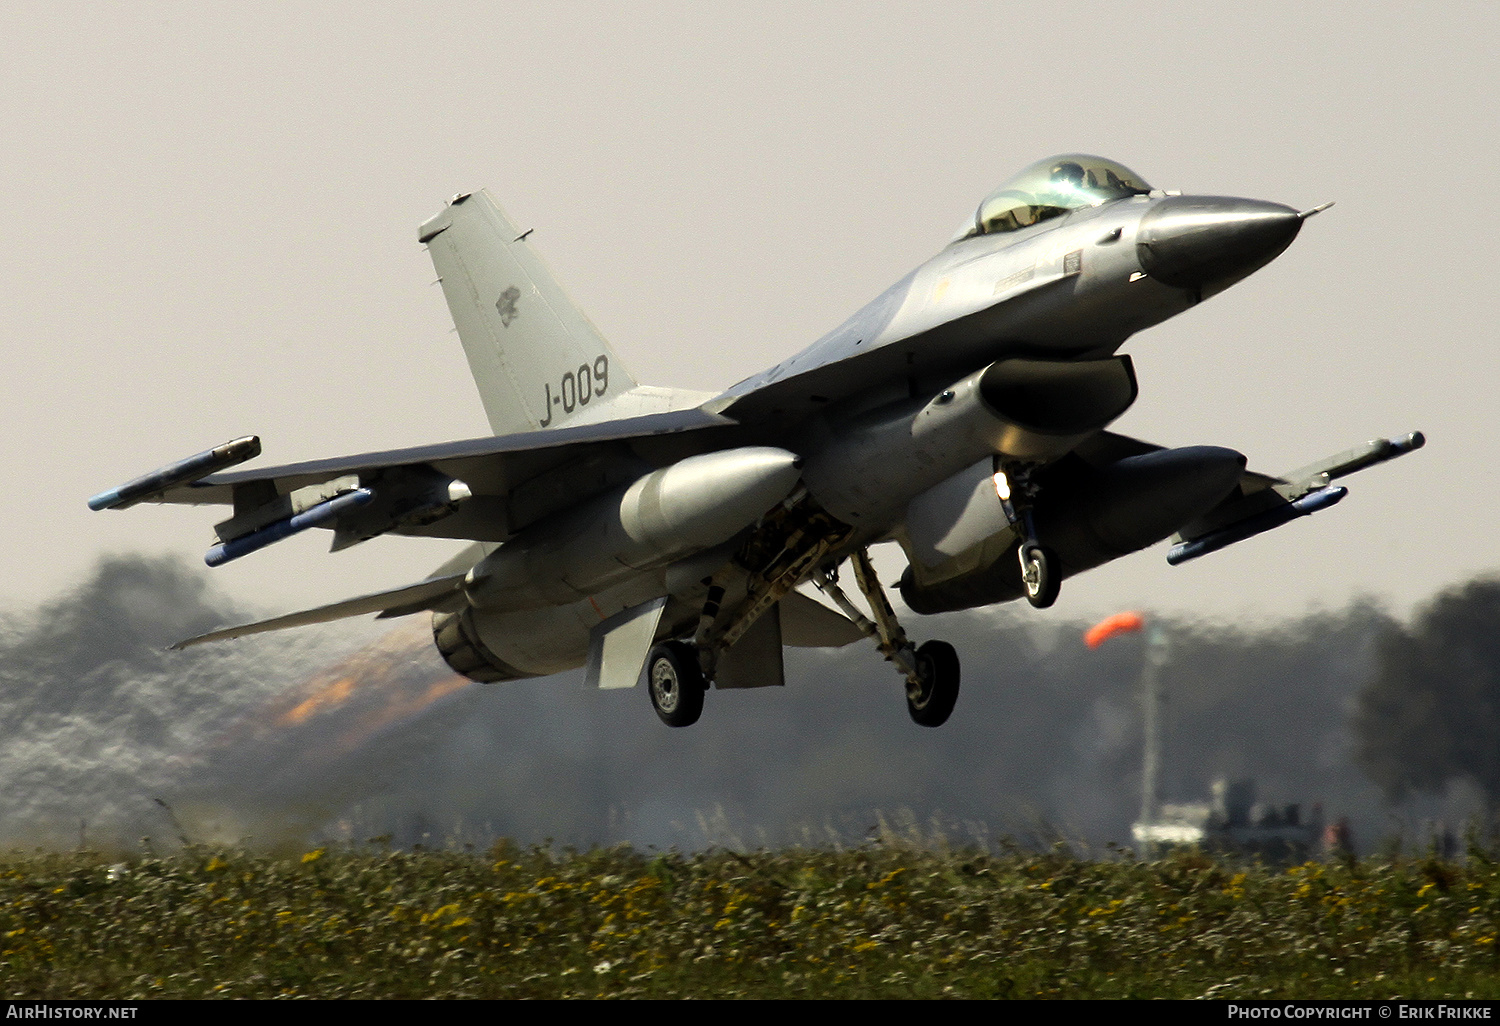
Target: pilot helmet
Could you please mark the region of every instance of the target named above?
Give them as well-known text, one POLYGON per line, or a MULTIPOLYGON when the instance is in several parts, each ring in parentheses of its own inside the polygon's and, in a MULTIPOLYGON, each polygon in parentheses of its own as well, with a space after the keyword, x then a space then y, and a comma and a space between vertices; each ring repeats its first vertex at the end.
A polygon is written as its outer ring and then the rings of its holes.
POLYGON ((1052 166, 1050 173, 1050 181, 1054 184, 1064 184, 1076 189, 1083 189, 1085 181, 1085 172, 1081 165, 1073 161, 1064 161, 1052 166))

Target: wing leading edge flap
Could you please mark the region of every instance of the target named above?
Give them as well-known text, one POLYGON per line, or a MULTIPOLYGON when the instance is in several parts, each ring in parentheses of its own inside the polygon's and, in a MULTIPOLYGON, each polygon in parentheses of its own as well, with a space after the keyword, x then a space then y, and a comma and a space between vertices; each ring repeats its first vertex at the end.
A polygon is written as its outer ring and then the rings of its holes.
POLYGON ((180 650, 202 643, 223 640, 294 627, 326 622, 373 613, 400 615, 438 608, 460 596, 465 573, 458 573, 429 579, 409 586, 362 596, 307 610, 252 623, 221 629, 181 641, 169 647, 173 650, 180 650))
MULTIPOLYGON (((577 426, 450 442, 312 461, 253 470, 216 474, 189 482, 172 484, 139 501, 155 503, 200 505, 235 503, 235 488, 273 483, 279 494, 353 474, 363 474, 425 465, 469 483, 477 494, 494 494, 485 487, 493 482, 512 483, 583 455, 593 447, 613 443, 639 444, 738 426, 736 421, 695 408, 577 426)), ((683 439, 687 448, 693 448, 693 442, 683 439)))

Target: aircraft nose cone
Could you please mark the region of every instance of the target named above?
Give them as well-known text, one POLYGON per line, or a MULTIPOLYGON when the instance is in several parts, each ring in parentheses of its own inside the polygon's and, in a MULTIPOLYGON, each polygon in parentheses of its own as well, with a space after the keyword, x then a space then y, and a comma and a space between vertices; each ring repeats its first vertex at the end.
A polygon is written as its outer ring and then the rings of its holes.
POLYGON ((1206 287, 1225 288, 1266 265, 1288 247, 1299 231, 1303 220, 1294 209, 1271 202, 1225 197, 1186 196, 1161 199, 1143 217, 1137 232, 1137 256, 1145 273, 1170 286, 1200 290, 1206 287))

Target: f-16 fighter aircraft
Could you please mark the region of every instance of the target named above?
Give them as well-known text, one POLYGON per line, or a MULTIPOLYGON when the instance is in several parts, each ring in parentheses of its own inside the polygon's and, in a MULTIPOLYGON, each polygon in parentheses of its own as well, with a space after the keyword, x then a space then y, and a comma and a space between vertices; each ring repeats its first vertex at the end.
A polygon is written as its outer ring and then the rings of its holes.
POLYGON ((960 659, 947 642, 912 643, 873 572, 868 547, 895 540, 909 560, 898 586, 908 608, 922 615, 1025 598, 1038 608, 1053 604, 1063 579, 1176 534, 1169 564, 1198 557, 1336 503, 1347 491, 1332 480, 1422 446, 1420 433, 1371 442, 1279 477, 1247 471, 1241 453, 1220 447, 1165 448, 1105 430, 1137 399, 1137 379, 1123 342, 1238 282, 1282 253, 1313 213, 1265 201, 1159 192, 1121 163, 1074 153, 1033 163, 984 199, 950 244, 803 352, 716 395, 640 385, 543 264, 531 241, 484 192, 459 195, 421 227, 480 394, 494 437, 223 474, 261 451, 257 437, 240 438, 93 497, 95 510, 150 502, 231 505, 205 561, 217 567, 312 526, 332 529, 334 551, 386 533, 471 540, 464 552, 418 583, 185 640, 176 647, 363 614, 395 617, 430 610, 437 648, 456 672, 490 683, 583 667, 600 688, 632 687, 644 676, 655 711, 671 727, 698 720, 707 690, 784 684, 782 646, 842 646, 868 635, 898 671, 913 721, 935 727, 948 719, 959 693, 960 659), (839 581, 846 565, 865 603, 862 610, 839 581), (843 614, 808 596, 810 585, 843 614))

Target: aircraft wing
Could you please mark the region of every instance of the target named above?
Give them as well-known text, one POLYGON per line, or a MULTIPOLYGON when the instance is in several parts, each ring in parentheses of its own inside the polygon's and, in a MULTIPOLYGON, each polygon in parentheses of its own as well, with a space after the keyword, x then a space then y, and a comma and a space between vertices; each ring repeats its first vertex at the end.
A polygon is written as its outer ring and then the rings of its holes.
MULTIPOLYGON (((1082 443, 1073 452, 1091 466, 1102 467, 1120 460, 1162 450, 1164 446, 1108 431, 1101 431, 1082 443)), ((1239 486, 1241 493, 1250 494, 1279 483, 1282 479, 1247 470, 1242 473, 1239 486)))
POLYGON ((122 508, 138 502, 233 505, 234 516, 216 526, 222 544, 210 552, 211 565, 231 559, 309 526, 334 527, 336 550, 385 532, 501 543, 529 524, 662 465, 724 445, 738 424, 732 419, 695 408, 599 423, 355 455, 254 470, 196 476, 259 453, 258 439, 245 438, 173 464, 93 498, 92 508, 122 508))
MULTIPOLYGON (((1276 477, 1246 469, 1235 488, 1215 508, 1187 525, 1173 537, 1168 563, 1177 565, 1264 532, 1337 503, 1347 494, 1347 489, 1331 484, 1332 480, 1409 453, 1426 443, 1420 431, 1396 438, 1373 440, 1276 477)), ((1074 449, 1074 454, 1095 468, 1162 449, 1159 445, 1103 430, 1074 449)))
POLYGON ((1276 477, 1246 471, 1239 484, 1217 507, 1179 531, 1168 554, 1168 563, 1176 565, 1236 543, 1338 503, 1347 493, 1347 488, 1330 484, 1333 480, 1417 450, 1425 444, 1425 438, 1419 431, 1391 439, 1376 439, 1276 477))

